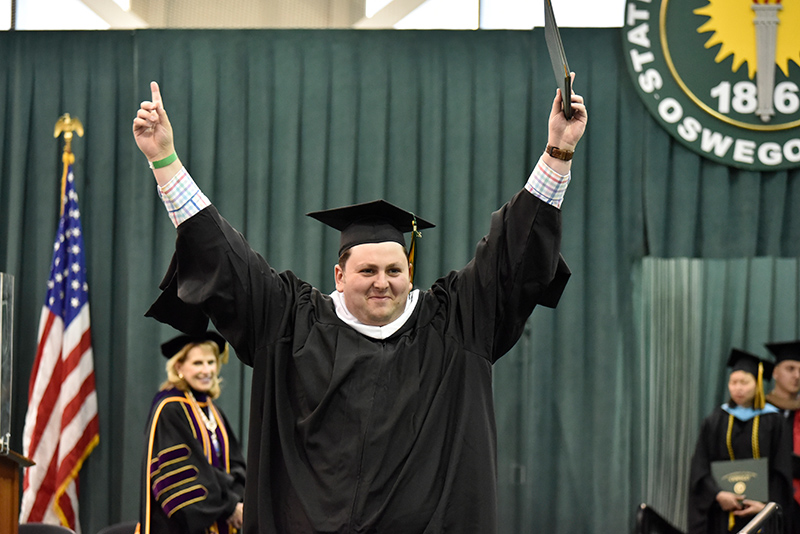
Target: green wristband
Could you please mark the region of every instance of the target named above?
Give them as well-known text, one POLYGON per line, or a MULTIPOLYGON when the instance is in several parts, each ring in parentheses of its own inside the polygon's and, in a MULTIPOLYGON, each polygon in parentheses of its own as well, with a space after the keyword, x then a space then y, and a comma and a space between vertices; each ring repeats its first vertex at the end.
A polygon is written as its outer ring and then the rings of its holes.
POLYGON ((174 151, 172 154, 163 159, 151 162, 149 162, 150 169, 156 169, 165 167, 177 160, 177 155, 174 151))

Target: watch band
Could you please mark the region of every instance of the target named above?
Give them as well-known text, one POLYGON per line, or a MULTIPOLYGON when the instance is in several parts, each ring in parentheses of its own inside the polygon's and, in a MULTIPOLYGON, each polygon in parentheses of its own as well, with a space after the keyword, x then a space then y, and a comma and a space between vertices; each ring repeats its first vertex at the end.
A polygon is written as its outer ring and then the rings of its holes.
POLYGON ((568 161, 573 158, 574 152, 569 150, 562 149, 548 145, 547 146, 544 152, 553 157, 564 161, 568 161))

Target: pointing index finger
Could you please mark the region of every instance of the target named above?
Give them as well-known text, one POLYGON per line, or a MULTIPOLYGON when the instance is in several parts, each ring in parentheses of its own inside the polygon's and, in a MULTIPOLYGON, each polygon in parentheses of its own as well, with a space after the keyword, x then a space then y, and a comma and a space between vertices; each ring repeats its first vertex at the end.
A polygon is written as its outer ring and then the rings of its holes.
POLYGON ((164 109, 164 107, 158 83, 152 80, 150 86, 152 95, 150 100, 156 105, 156 109, 164 109))

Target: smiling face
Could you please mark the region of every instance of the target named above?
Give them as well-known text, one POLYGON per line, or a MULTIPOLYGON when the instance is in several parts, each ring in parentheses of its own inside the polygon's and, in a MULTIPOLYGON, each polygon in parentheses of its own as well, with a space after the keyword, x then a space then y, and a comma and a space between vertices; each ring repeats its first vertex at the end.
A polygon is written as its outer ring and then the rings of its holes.
POLYGON ((211 348, 206 345, 198 345, 191 348, 188 352, 183 362, 176 363, 175 370, 194 391, 202 393, 209 393, 217 379, 217 357, 211 348))
POLYGON ((343 294, 346 307, 358 320, 367 325, 382 326, 389 324, 402 314, 412 285, 409 275, 409 266, 404 247, 397 242, 383 242, 361 244, 350 248, 344 267, 336 264, 335 271, 336 290, 343 294))
POLYGON ((751 373, 740 370, 736 370, 731 373, 728 385, 729 391, 731 398, 738 406, 747 407, 752 407, 755 398, 757 385, 756 379, 751 373))

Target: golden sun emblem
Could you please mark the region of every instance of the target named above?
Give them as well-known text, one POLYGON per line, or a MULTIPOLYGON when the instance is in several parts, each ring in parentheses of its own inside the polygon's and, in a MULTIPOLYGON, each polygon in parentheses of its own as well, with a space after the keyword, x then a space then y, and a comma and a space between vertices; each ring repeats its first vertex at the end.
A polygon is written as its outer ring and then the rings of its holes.
POLYGON ((774 86, 774 72, 776 64, 785 76, 789 77, 789 61, 800 66, 800 41, 797 37, 800 33, 800 2, 793 0, 783 3, 779 0, 708 0, 708 4, 692 12, 709 18, 697 29, 698 33, 714 32, 704 44, 707 49, 721 45, 715 60, 718 64, 732 55, 732 71, 736 72, 747 62, 748 78, 758 77, 759 107, 756 113, 766 123, 774 113, 772 106, 772 90, 774 86))

